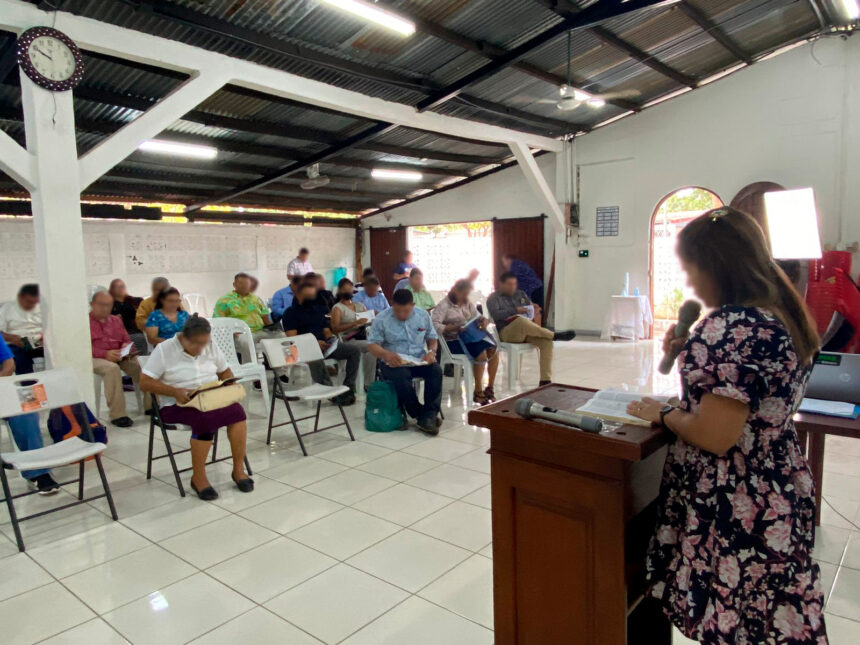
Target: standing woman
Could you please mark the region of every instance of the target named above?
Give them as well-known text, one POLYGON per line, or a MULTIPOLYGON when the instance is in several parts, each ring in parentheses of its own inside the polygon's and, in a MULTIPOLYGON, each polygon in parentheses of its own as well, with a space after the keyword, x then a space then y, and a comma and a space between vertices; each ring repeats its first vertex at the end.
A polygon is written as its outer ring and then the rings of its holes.
POLYGON ((368 342, 366 333, 368 324, 367 319, 359 318, 357 314, 366 312, 367 308, 364 304, 354 301, 354 283, 347 278, 342 278, 338 283, 335 303, 331 310, 331 329, 341 341, 347 341, 355 344, 361 348, 364 373, 365 390, 375 380, 377 361, 375 357, 367 351, 368 342))
POLYGON ((147 340, 153 347, 164 341, 172 338, 182 330, 189 316, 187 312, 181 309, 181 296, 179 290, 174 287, 169 287, 159 293, 156 297, 155 310, 147 317, 145 329, 147 340))
MULTIPOLYGON (((495 344, 487 340, 481 340, 474 342, 464 342, 458 337, 469 321, 479 315, 475 305, 470 301, 469 296, 472 290, 472 283, 465 278, 457 281, 447 296, 441 300, 431 312, 431 319, 438 334, 444 337, 451 354, 467 355, 473 364, 474 386, 473 401, 480 405, 485 405, 495 400, 494 384, 499 362, 499 357, 495 344), (488 374, 488 384, 486 388, 482 387, 485 368, 488 374)), ((479 328, 486 330, 489 320, 482 317, 479 322, 479 328)))
POLYGON ((663 345, 677 356, 684 394, 679 409, 648 399, 629 404, 629 413, 669 429, 677 437, 667 456, 660 493, 656 531, 650 545, 647 566, 651 595, 661 601, 667 616, 688 637, 706 644, 827 645, 819 567, 812 559, 815 502, 812 476, 799 446, 792 419, 804 394, 819 340, 799 294, 771 258, 763 232, 750 216, 728 207, 707 212, 687 225, 679 235, 677 252, 690 285, 711 312, 686 339, 675 339, 671 328, 663 345))

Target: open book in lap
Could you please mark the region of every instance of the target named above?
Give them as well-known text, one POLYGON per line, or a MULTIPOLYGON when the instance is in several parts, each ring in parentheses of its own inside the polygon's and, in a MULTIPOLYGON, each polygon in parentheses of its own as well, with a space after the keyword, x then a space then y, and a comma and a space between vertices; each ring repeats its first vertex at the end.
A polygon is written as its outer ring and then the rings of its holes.
POLYGON ((651 423, 642 419, 629 415, 626 411, 628 404, 634 401, 638 401, 646 397, 665 402, 669 401, 670 397, 644 393, 637 393, 613 389, 599 391, 584 405, 577 409, 577 412, 583 415, 621 423, 650 427, 651 423))
POLYGON ((465 326, 460 332, 458 337, 461 342, 468 344, 483 341, 485 341, 495 345, 495 342, 489 332, 479 326, 482 319, 482 316, 476 316, 468 321, 465 326))
POLYGON ((423 360, 423 357, 416 357, 412 356, 402 353, 396 353, 404 363, 398 367, 410 367, 426 365, 429 364, 423 360))

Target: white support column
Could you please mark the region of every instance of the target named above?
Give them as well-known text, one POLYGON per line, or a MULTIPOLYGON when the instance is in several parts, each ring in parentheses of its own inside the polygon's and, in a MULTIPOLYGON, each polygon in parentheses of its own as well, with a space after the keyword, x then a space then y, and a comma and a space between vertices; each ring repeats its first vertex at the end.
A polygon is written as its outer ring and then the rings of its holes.
POLYGON ((26 150, 21 146, 4 131, 0 130, 0 168, 7 174, 29 191, 33 188, 31 168, 31 161, 26 150))
POLYGON ((89 405, 93 406, 93 381, 83 241, 72 92, 51 92, 37 86, 21 72, 21 86, 27 144, 32 162, 31 170, 34 187, 31 191, 34 232, 47 364, 49 368, 72 367, 77 372, 80 390, 89 405))
POLYGON ((214 93, 229 81, 231 73, 231 66, 223 65, 214 70, 203 71, 197 76, 188 80, 137 118, 90 150, 80 158, 80 191, 84 190, 91 184, 136 150, 141 143, 155 136, 214 93))
POLYGON ((511 142, 509 145, 517 161, 542 208, 546 209, 547 213, 557 232, 565 230, 564 214, 553 193, 541 171, 529 147, 521 142, 511 142))

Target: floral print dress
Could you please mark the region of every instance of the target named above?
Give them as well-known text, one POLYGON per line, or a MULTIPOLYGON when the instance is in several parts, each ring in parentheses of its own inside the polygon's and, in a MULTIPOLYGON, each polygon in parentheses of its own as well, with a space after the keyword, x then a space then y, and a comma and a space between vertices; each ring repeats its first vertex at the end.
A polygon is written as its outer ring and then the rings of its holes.
POLYGON ((750 407, 750 415, 740 440, 722 457, 676 439, 668 453, 660 492, 657 528, 650 544, 647 565, 651 595, 660 600, 673 623, 688 637, 704 643, 742 645, 826 645, 820 572, 811 555, 814 539, 814 493, 812 476, 799 446, 792 419, 803 396, 810 371, 798 363, 788 331, 774 316, 762 309, 727 306, 710 313, 696 328, 678 358, 684 394, 682 408, 694 414, 707 393, 739 400, 750 407))

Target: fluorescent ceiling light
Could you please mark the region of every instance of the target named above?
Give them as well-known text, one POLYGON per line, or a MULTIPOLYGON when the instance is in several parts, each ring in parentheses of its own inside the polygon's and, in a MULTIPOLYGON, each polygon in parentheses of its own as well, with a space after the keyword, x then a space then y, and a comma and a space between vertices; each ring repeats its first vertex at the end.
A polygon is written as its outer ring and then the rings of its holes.
POLYGON ((415 182, 421 181, 423 177, 422 173, 416 171, 398 170, 379 168, 374 168, 371 172, 371 176, 376 179, 415 182))
POLYGON ((858 5, 858 0, 841 0, 843 10, 847 17, 851 20, 857 20, 860 16, 860 5, 858 5))
POLYGON ((181 143, 159 140, 148 140, 140 144, 138 149, 147 152, 205 159, 213 159, 218 155, 218 150, 214 147, 181 143))
POLYGON ((359 17, 387 28, 406 36, 413 35, 417 31, 414 23, 386 9, 381 8, 363 0, 322 0, 326 3, 353 14, 359 17))
POLYGON ((813 188, 803 188, 801 189, 770 192, 764 194, 766 218, 773 257, 779 259, 807 259, 818 258, 822 256, 813 188))

